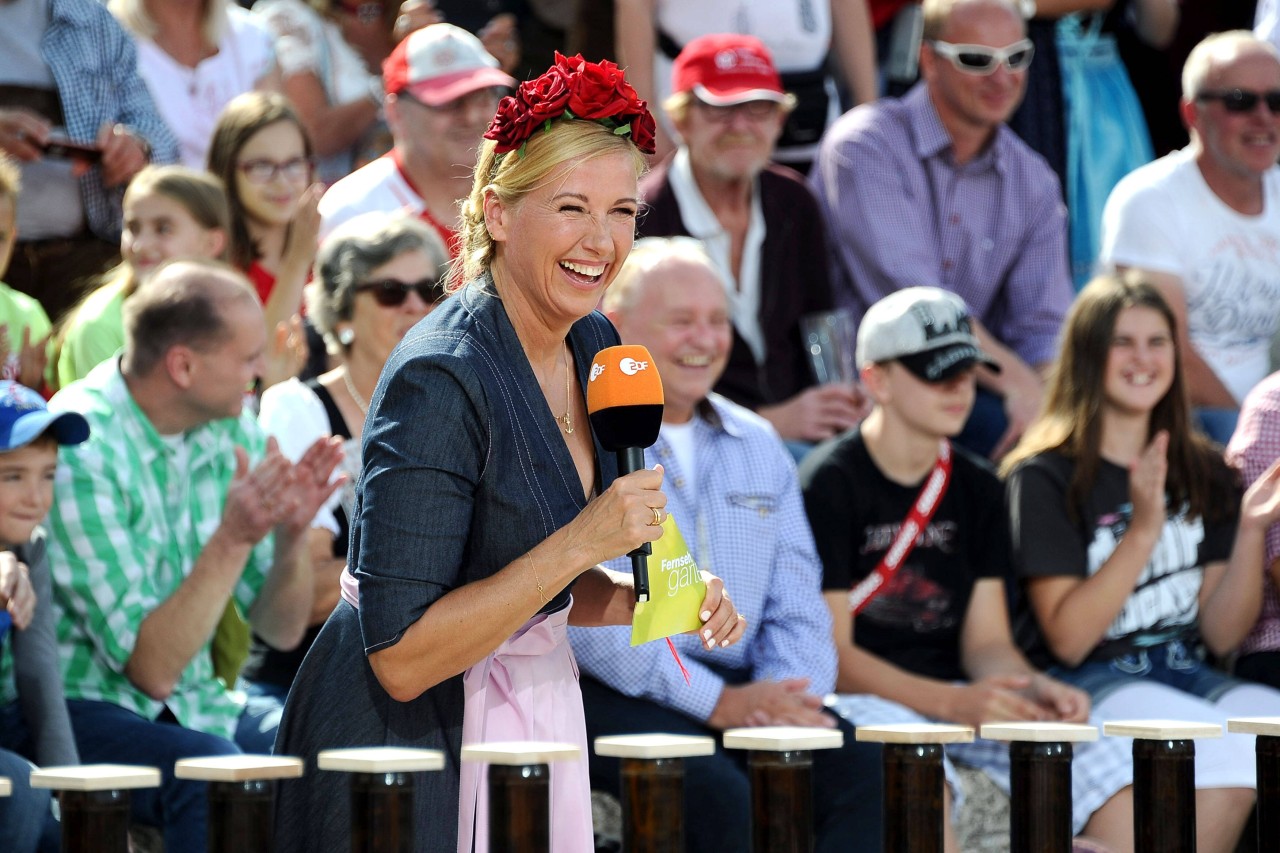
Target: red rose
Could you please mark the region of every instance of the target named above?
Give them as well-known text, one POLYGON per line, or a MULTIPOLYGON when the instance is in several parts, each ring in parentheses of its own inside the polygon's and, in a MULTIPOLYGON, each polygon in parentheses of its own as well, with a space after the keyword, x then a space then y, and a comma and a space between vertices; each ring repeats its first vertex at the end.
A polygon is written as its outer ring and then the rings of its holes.
POLYGON ((631 129, 630 136, 631 140, 641 152, 651 155, 655 153, 656 149, 655 135, 656 131, 655 120, 651 113, 642 107, 643 111, 631 120, 630 125, 631 129))
POLYGON ((520 83, 516 97, 526 106, 534 122, 538 123, 562 116, 570 97, 569 81, 565 71, 558 66, 553 66, 538 78, 520 83))
POLYGON ((520 148, 529 137, 540 122, 532 117, 526 106, 513 96, 505 96, 499 103, 494 117, 484 135, 486 139, 494 140, 497 144, 494 150, 498 153, 505 153, 520 148))
POLYGON ((621 70, 613 63, 606 60, 599 63, 582 62, 575 74, 570 76, 570 96, 567 108, 578 118, 592 120, 617 117, 626 112, 632 111, 633 104, 637 97, 635 91, 626 81, 621 70))

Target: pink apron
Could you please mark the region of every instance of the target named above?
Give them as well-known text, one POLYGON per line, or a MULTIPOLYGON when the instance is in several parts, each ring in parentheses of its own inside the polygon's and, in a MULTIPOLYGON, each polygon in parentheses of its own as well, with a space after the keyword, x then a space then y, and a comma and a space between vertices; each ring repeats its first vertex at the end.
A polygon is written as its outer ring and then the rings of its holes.
MULTIPOLYGON (((571 605, 555 613, 535 615, 490 655, 467 670, 463 677, 465 699, 462 744, 525 740, 570 743, 580 747, 581 759, 550 764, 551 849, 559 853, 594 853, 585 722, 578 678, 578 668, 565 634, 571 605)), ((458 853, 488 853, 488 810, 487 765, 464 761, 460 775, 458 853)), ((358 586, 350 571, 343 571, 340 582, 343 598, 358 608, 358 586)))

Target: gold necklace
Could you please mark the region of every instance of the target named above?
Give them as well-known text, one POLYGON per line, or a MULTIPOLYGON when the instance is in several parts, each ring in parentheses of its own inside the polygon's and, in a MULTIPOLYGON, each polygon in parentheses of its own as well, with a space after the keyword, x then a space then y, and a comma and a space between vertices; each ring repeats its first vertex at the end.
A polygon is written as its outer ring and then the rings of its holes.
POLYGON ((352 399, 362 414, 367 415, 368 413, 369 404, 358 392, 351 377, 349 367, 344 364, 342 373, 345 386, 352 399))
POLYGON ((564 414, 555 419, 562 424, 562 428, 565 433, 570 435, 574 433, 574 429, 571 417, 571 371, 568 347, 567 342, 564 351, 564 359, 566 379, 566 406, 564 414))

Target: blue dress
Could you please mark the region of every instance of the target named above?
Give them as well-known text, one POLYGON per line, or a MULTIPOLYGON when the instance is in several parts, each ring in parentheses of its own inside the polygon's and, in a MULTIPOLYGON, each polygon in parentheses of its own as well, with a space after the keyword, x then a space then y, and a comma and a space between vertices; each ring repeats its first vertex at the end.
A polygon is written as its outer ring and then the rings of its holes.
MULTIPOLYGON (((388 359, 373 398, 363 438, 364 465, 353 511, 350 559, 360 590, 360 609, 340 601, 313 644, 289 693, 275 747, 275 753, 305 758, 306 775, 279 787, 276 826, 276 850, 304 853, 346 845, 351 825, 346 774, 317 770, 314 756, 322 749, 387 745, 437 749, 446 753, 445 770, 420 775, 415 786, 415 850, 450 851, 456 846, 459 767, 464 702, 461 675, 446 680, 409 702, 396 702, 380 687, 365 655, 394 644, 432 603, 454 588, 490 576, 576 517, 586 504, 578 472, 500 299, 492 291, 492 283, 473 282, 414 327, 388 359)), ((605 317, 595 312, 574 324, 569 337, 581 389, 594 354, 619 340, 605 317)), ((596 443, 596 489, 606 489, 617 475, 616 460, 596 443)), ((542 612, 554 612, 568 605, 568 588, 555 595, 542 612)))

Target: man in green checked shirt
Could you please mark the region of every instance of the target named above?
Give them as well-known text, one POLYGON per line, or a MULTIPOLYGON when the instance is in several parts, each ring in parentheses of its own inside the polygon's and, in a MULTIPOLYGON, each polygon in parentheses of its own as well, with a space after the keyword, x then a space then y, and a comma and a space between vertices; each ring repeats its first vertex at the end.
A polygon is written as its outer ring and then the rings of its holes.
POLYGON ((232 597, 263 641, 286 650, 301 641, 312 600, 312 576, 302 537, 312 517, 340 480, 329 481, 342 449, 334 439, 318 440, 296 464, 290 463, 242 409, 244 394, 262 370, 267 339, 262 310, 250 285, 239 273, 214 262, 181 261, 162 268, 124 305, 126 342, 121 356, 105 363, 55 396, 50 409, 79 411, 90 421, 95 438, 61 457, 50 521, 50 561, 60 616, 58 636, 72 729, 83 762, 155 765, 165 774, 162 788, 133 795, 134 820, 163 828, 167 851, 204 851, 207 829, 203 785, 173 779, 175 759, 240 752, 231 739, 241 707, 212 669, 209 640, 232 597))

